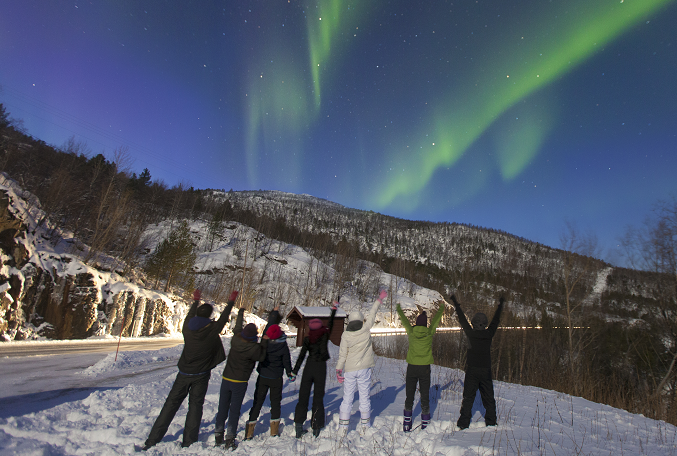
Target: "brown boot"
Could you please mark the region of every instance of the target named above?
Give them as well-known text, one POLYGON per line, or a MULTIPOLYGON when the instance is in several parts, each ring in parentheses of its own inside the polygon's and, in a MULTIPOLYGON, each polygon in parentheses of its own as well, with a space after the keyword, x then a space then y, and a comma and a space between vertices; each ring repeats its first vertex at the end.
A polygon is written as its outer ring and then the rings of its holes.
POLYGON ((280 435, 279 432, 280 419, 278 417, 278 419, 270 421, 270 435, 274 437, 280 435))
POLYGON ((245 438, 244 440, 249 440, 253 439, 256 422, 257 421, 247 421, 246 423, 245 438))

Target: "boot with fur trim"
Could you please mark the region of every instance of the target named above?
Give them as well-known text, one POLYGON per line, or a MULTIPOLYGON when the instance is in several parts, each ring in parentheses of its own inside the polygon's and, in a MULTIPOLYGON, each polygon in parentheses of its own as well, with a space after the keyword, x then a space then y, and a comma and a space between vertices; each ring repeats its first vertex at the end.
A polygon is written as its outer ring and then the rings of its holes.
POLYGON ((270 423, 270 435, 275 437, 280 435, 279 431, 280 419, 275 419, 277 420, 271 420, 270 423))
POLYGON ((249 440, 253 439, 256 422, 257 421, 247 421, 246 423, 245 436, 244 440, 249 440))

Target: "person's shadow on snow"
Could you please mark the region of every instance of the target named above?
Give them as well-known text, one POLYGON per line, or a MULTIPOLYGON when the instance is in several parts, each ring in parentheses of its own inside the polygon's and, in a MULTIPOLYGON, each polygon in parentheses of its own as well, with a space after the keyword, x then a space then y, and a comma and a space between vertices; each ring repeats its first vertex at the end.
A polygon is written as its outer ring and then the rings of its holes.
POLYGON ((485 407, 483 405, 480 394, 479 390, 478 389, 471 411, 471 417, 475 416, 476 412, 480 412, 482 418, 484 418, 486 411, 485 407))
POLYGON ((338 414, 343 395, 342 393, 343 387, 341 386, 335 386, 335 387, 327 389, 325 393, 325 412, 329 412, 338 414))
MULTIPOLYGON (((391 405, 392 401, 382 398, 392 398, 397 396, 405 387, 404 384, 399 387, 391 386, 381 390, 372 395, 372 399, 371 403, 372 407, 372 416, 375 417, 380 415, 387 407, 391 405)), ((379 383, 372 385, 372 390, 378 384, 381 382, 377 382, 379 383)))
MULTIPOLYGON (((482 402, 481 397, 479 390, 476 393, 474 401, 472 406, 471 413, 471 421, 478 411, 480 413, 482 420, 485 416, 486 410, 482 402)), ((464 387, 464 381, 460 381, 461 389, 464 387)), ((444 387, 440 389, 444 389, 454 382, 450 382, 444 387)), ((432 400, 431 403, 432 405, 432 400)))
POLYGON ((38 413, 48 409, 65 403, 83 400, 93 393, 120 389, 120 387, 86 387, 84 388, 67 388, 42 392, 7 397, 0 399, 0 418, 5 419, 14 416, 19 416, 31 413, 38 413))
MULTIPOLYGON (((404 389, 405 385, 399 387, 391 386, 374 393, 375 388, 382 382, 377 382, 371 385, 370 391, 372 411, 372 417, 375 417, 384 412, 387 407, 391 405, 391 401, 387 400, 383 400, 383 398, 394 397, 404 389)), ((338 414, 341 403, 343 399, 343 386, 337 386, 328 390, 325 394, 325 411, 338 414)), ((359 393, 356 392, 353 407, 359 400, 359 393)))

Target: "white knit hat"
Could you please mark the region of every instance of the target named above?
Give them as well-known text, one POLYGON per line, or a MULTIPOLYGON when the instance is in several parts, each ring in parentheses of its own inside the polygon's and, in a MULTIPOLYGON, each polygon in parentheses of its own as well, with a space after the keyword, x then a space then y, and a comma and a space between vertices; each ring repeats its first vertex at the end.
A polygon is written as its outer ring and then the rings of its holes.
POLYGON ((364 318, 363 314, 359 311, 354 311, 350 313, 348 317, 348 322, 357 321, 362 321, 365 319, 364 318))

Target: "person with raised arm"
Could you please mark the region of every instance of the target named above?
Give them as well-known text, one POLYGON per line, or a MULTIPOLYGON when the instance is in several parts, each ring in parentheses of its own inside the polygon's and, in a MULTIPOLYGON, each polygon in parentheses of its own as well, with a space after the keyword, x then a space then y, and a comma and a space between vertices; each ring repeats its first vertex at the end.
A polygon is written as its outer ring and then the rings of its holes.
POLYGON ((182 328, 184 347, 178 362, 179 371, 162 409, 142 449, 147 450, 157 444, 165 435, 171 422, 186 396, 189 396, 189 404, 184 429, 182 447, 187 447, 198 440, 199 431, 203 410, 204 401, 210 378, 211 370, 227 358, 221 341, 220 334, 229 318, 232 308, 238 295, 238 291, 233 291, 228 299, 227 305, 217 321, 210 320, 213 309, 212 305, 205 303, 200 305, 201 292, 197 288, 193 294, 193 302, 184 321, 182 328))
POLYGON ((359 391, 359 405, 362 429, 371 427, 371 405, 369 391, 371 384, 372 369, 375 365, 374 355, 370 331, 375 322, 376 314, 380 305, 387 295, 387 291, 381 291, 372 306, 370 313, 365 320, 363 315, 359 310, 351 312, 348 317, 348 324, 342 336, 339 351, 339 357, 336 367, 336 375, 339 383, 344 383, 344 395, 339 411, 339 430, 345 434, 348 430, 350 418, 355 392, 359 391))
POLYGON ((259 343, 258 338, 258 329, 254 323, 250 323, 243 327, 244 310, 242 306, 239 310, 231 341, 230 349, 222 377, 217 415, 215 419, 215 445, 234 450, 237 446, 235 439, 243 401, 246 393, 249 379, 256 363, 265 360, 269 338, 266 334, 259 343), (226 431, 226 419, 228 419, 227 432, 226 431))
POLYGON ((467 351, 463 395, 460 413, 457 425, 461 430, 469 428, 471 418, 471 412, 478 388, 485 410, 485 426, 496 426, 497 422, 496 405, 494 394, 491 370, 491 344, 498 327, 505 300, 502 296, 490 324, 485 313, 478 312, 473 317, 470 324, 464 314, 455 296, 451 295, 451 299, 455 308, 459 322, 469 341, 470 345, 467 351))
POLYGON ((444 302, 439 307, 428 328, 427 314, 425 310, 417 316, 414 327, 408 320, 398 302, 396 310, 408 336, 408 343, 406 381, 406 397, 404 407, 403 432, 409 432, 412 428, 412 416, 414 399, 418 383, 421 401, 421 429, 425 429, 431 420, 429 394, 431 379, 431 369, 430 365, 434 363, 432 352, 433 337, 444 313, 444 302))
POLYGON ((307 431, 302 428, 307 417, 311 388, 314 388, 311 418, 311 426, 314 436, 318 437, 321 430, 325 425, 324 395, 325 393, 327 362, 330 358, 327 345, 330 337, 339 303, 338 300, 333 302, 331 309, 328 325, 324 326, 319 318, 311 319, 308 323, 310 332, 304 338, 301 350, 292 372, 295 379, 307 354, 308 358, 303 371, 299 392, 299 398, 295 409, 294 420, 295 424, 296 438, 301 438, 307 431))
POLYGON ((283 386, 283 375, 285 371, 290 380, 294 381, 296 376, 293 374, 286 334, 282 331, 279 325, 281 318, 279 311, 279 304, 270 311, 264 334, 269 337, 269 341, 265 359, 259 363, 257 368, 258 376, 254 393, 253 404, 249 414, 249 419, 246 424, 245 441, 253 438, 256 423, 265 399, 269 390, 271 407, 270 416, 270 436, 278 436, 281 412, 281 405, 283 386))

